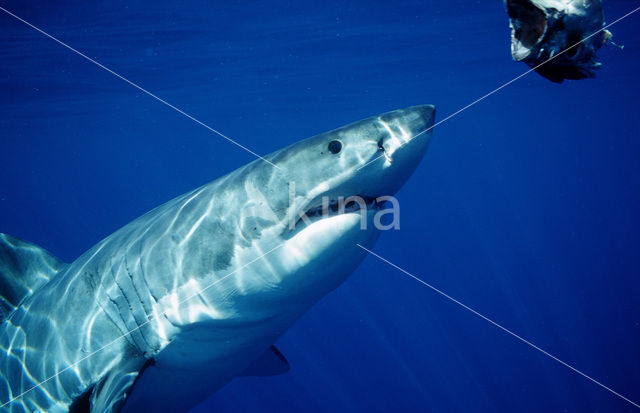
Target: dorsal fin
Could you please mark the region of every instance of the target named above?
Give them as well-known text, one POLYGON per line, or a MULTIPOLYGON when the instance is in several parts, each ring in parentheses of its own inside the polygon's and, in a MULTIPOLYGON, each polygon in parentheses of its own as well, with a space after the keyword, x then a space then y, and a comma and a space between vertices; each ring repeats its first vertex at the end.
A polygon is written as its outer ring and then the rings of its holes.
POLYGON ((0 323, 22 303, 25 298, 29 296, 40 287, 46 283, 66 265, 45 250, 35 245, 5 234, 0 234, 0 323))

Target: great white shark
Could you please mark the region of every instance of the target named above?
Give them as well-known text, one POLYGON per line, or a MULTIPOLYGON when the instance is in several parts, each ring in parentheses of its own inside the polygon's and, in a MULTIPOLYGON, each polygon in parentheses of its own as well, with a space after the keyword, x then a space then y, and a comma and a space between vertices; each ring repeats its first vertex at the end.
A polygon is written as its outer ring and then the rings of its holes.
POLYGON ((287 360, 272 344, 313 304, 344 281, 367 254, 355 244, 371 247, 380 233, 373 219, 382 207, 377 198, 393 194, 405 183, 421 160, 429 142, 435 114, 433 105, 421 105, 382 114, 295 143, 170 201, 121 228, 67 265, 40 247, 4 234, 0 238, 0 410, 7 412, 45 412, 90 411, 94 412, 185 411, 239 375, 274 375, 288 370, 287 360), (335 209, 337 200, 357 195, 366 202, 335 209))

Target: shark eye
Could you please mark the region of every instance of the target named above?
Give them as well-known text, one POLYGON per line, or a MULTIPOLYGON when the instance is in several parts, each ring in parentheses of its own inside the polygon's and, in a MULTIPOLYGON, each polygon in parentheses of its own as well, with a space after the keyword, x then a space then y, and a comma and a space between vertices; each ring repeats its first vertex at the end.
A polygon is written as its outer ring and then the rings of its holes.
POLYGON ((328 148, 328 149, 331 153, 336 154, 340 152, 342 148, 342 143, 338 140, 333 140, 329 143, 328 148))

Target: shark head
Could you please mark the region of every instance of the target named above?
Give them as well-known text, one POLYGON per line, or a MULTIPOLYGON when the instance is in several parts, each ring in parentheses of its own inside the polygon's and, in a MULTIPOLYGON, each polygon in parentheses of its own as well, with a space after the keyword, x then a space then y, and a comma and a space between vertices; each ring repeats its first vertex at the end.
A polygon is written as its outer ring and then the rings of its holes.
MULTIPOLYGON (((168 275, 151 285, 153 296, 165 297, 162 306, 171 309, 173 325, 187 325, 201 320, 234 317, 251 319, 257 316, 267 318, 282 314, 298 315, 312 303, 344 281, 363 259, 365 253, 357 244, 370 248, 390 220, 397 224, 399 207, 395 198, 390 199, 408 179, 421 161, 430 139, 436 109, 430 105, 419 105, 378 115, 302 140, 270 154, 177 199, 154 212, 157 216, 168 217, 165 221, 158 219, 158 232, 166 234, 144 261, 148 264, 147 272, 157 271, 168 275), (190 302, 188 311, 176 304, 206 288, 207 305, 190 302), (260 303, 269 303, 266 309, 256 310, 260 303), (293 304, 298 310, 286 309, 293 304)), ((132 229, 141 225, 133 222, 132 229)))
POLYGON ((611 33, 606 30, 599 31, 605 25, 601 0, 504 0, 510 20, 512 56, 514 60, 524 62, 546 78, 558 84, 565 79, 578 79, 594 77, 600 63, 596 61, 596 51, 611 38, 611 33), (539 67, 538 66, 555 56, 554 59, 539 67))
MULTIPOLYGON (((316 300, 341 283, 356 267, 364 257, 364 251, 356 245, 371 246, 390 219, 397 224, 399 206, 395 198, 390 199, 408 179, 421 161, 430 139, 436 109, 431 105, 420 105, 381 114, 297 142, 242 167, 157 209, 152 215, 159 228, 153 231, 165 234, 144 259, 145 271, 166 274, 150 286, 155 297, 166 297, 163 306, 172 309, 172 322, 177 325, 186 325, 200 320, 226 318, 232 314, 241 318, 274 313, 298 313, 276 309, 280 305, 270 305, 267 311, 254 311, 259 295, 271 303, 295 300, 301 305, 316 300), (210 296, 205 306, 190 303, 197 309, 185 310, 176 304, 206 287, 210 296)), ((129 228, 138 229, 142 224, 134 221, 129 228)), ((146 225, 149 215, 140 219, 146 225)))
MULTIPOLYGON (((297 277, 300 272, 309 273, 334 274, 314 279, 332 289, 353 271, 362 258, 362 251, 356 244, 371 245, 384 227, 381 218, 385 214, 389 217, 399 213, 399 205, 393 196, 412 174, 426 151, 435 117, 435 108, 431 105, 420 105, 394 111, 362 120, 334 130, 303 140, 266 157, 276 168, 265 163, 258 164, 264 173, 252 174, 262 181, 253 185, 270 194, 265 200, 280 222, 278 236, 284 244, 279 259, 273 260, 284 267, 278 273, 295 284, 311 281, 313 277, 297 277)), ((316 289, 325 292, 326 288, 316 289)))
POLYGON ((313 216, 315 221, 330 218, 338 212, 338 207, 344 206, 347 213, 356 213, 372 202, 376 208, 376 199, 395 194, 411 175, 424 155, 431 134, 429 128, 433 126, 435 115, 435 108, 429 104, 394 111, 359 121, 337 129, 301 141, 276 153, 273 159, 288 174, 289 194, 289 203, 286 214, 290 230, 299 230, 309 224, 313 216), (346 205, 339 205, 343 200, 346 205))
MULTIPOLYGON (((394 195, 413 173, 426 151, 435 117, 435 108, 429 104, 397 110, 369 118, 297 142, 253 162, 167 204, 154 212, 159 229, 153 231, 165 234, 142 259, 145 273, 163 274, 149 287, 172 324, 163 328, 170 332, 176 325, 189 328, 198 323, 225 320, 267 329, 268 320, 297 317, 316 301, 344 281, 364 258, 365 253, 357 244, 370 248, 384 228, 383 217, 397 219, 399 204, 385 198, 394 195), (194 296, 203 297, 202 301, 189 298, 194 296)), ((161 336, 161 341, 170 341, 172 332, 161 336)), ((134 221, 130 228, 137 228, 141 225, 134 221)), ((276 326, 268 331, 281 331, 276 326)), ((140 218, 146 223, 149 216, 140 218)))

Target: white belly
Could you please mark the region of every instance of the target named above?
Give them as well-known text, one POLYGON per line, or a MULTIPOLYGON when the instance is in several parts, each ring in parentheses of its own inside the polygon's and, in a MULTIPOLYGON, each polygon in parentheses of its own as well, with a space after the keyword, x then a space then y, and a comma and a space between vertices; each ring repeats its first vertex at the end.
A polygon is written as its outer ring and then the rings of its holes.
POLYGON ((317 301, 344 281, 360 262, 364 253, 356 244, 371 245, 378 236, 378 231, 361 231, 359 214, 344 214, 314 223, 290 239, 285 240, 266 237, 253 248, 237 249, 232 267, 224 274, 213 274, 210 280, 197 284, 187 283, 159 301, 166 318, 165 328, 168 343, 155 358, 155 364, 146 368, 136 383, 123 412, 148 411, 183 411, 197 404, 241 373, 260 356, 305 312, 317 301), (272 252, 261 258, 268 250, 272 252))

